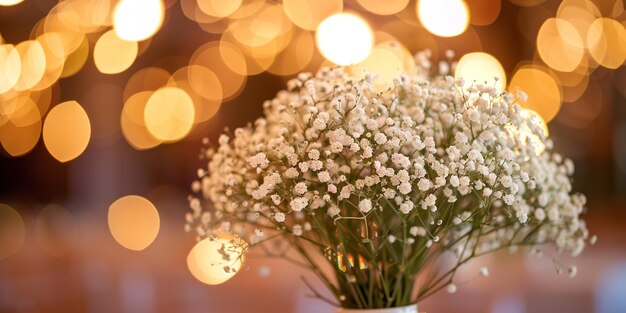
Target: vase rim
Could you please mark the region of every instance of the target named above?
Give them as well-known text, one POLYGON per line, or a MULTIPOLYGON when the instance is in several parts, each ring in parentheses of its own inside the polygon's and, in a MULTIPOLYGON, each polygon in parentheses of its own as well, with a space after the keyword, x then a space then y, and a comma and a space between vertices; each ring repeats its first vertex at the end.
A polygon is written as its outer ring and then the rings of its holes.
POLYGON ((345 308, 339 307, 336 312, 339 313, 418 313, 418 308, 417 304, 411 304, 409 305, 396 307, 384 308, 361 309, 357 308, 345 308))

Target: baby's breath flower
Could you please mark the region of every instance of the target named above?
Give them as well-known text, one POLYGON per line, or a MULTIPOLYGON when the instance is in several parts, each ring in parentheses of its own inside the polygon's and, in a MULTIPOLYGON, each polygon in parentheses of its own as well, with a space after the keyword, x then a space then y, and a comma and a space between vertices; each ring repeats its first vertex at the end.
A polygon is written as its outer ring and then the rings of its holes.
POLYGON ((450 283, 446 288, 447 292, 451 294, 452 294, 456 293, 457 289, 457 287, 454 283, 450 283))
POLYGON ((359 210, 363 213, 368 213, 372 208, 372 203, 370 199, 364 199, 360 201, 358 205, 359 210))
MULTIPOLYGON (((586 202, 585 196, 572 193, 573 162, 553 152, 553 142, 545 136, 538 121, 528 116, 516 101, 526 101, 526 95, 520 91, 517 96, 497 92, 492 81, 467 83, 461 79, 428 76, 437 70, 428 62, 430 52, 423 52, 414 57, 418 70, 396 77, 390 89, 379 93, 374 87, 375 75, 367 72, 362 79, 349 76, 342 68, 324 69, 316 74, 304 73, 287 83, 288 88, 263 104, 264 115, 246 127, 236 129, 231 136, 221 135, 217 146, 206 150, 208 166, 197 171, 198 179, 191 185, 196 196, 189 198, 190 211, 186 216, 185 230, 194 232, 200 239, 212 236, 215 230, 230 231, 243 236, 253 245, 260 245, 270 238, 282 237, 297 245, 305 240, 325 249, 323 258, 342 271, 336 271, 341 276, 349 260, 367 265, 362 271, 376 271, 389 256, 406 256, 386 265, 408 282, 427 267, 425 255, 445 255, 445 248, 462 258, 506 248, 514 250, 529 243, 554 242, 558 250, 576 255, 582 251, 586 243, 595 244, 596 236, 589 237, 585 224, 580 218, 586 202), (369 253, 373 247, 382 250, 369 253)), ((337 299, 343 304, 353 304, 352 291, 335 286, 337 299)), ((356 275, 352 271, 348 280, 370 287, 363 277, 378 277, 380 273, 356 275)), ((407 294, 398 297, 410 299, 412 282, 406 289, 407 294)), ((478 272, 482 277, 490 274, 485 266, 478 272)), ((447 74, 449 65, 443 62, 439 69, 447 74)), ((451 293, 457 290, 452 283, 445 288, 451 293)), ((573 277, 578 269, 573 266, 568 271, 573 277)))
POLYGON ((489 271, 487 267, 484 266, 480 268, 479 272, 481 276, 485 277, 489 276, 489 271))
POLYGON ((303 210, 308 204, 308 199, 304 197, 297 197, 290 202, 290 207, 293 211, 298 212, 303 210))
POLYGON ((281 223, 285 221, 286 217, 284 213, 280 212, 278 212, 274 214, 274 218, 277 222, 281 223))

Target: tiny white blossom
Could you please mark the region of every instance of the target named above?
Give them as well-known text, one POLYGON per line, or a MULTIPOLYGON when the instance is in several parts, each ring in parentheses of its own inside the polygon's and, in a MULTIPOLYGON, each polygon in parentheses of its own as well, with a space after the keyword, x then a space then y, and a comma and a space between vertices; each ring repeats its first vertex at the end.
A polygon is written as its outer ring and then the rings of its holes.
POLYGON ((399 192, 406 195, 407 194, 411 192, 411 185, 407 182, 400 184, 400 185, 398 188, 399 192))
POLYGON ((318 172, 317 176, 318 176, 319 181, 323 183, 330 181, 330 175, 328 171, 320 171, 322 172, 318 172))
POLYGON ((308 204, 308 199, 304 197, 297 197, 290 201, 290 207, 293 211, 298 212, 303 210, 308 204))
POLYGON ((390 235, 387 237, 389 242, 392 243, 394 243, 397 239, 394 235, 390 235))
POLYGON ((434 194, 429 194, 425 199, 425 204, 428 206, 434 206, 436 202, 437 198, 434 194))
POLYGON ((413 202, 409 201, 406 201, 402 203, 399 208, 402 213, 407 214, 413 210, 414 206, 413 202))
POLYGON ((280 212, 276 212, 278 213, 275 213, 274 218, 277 222, 281 223, 285 221, 286 218, 284 213, 280 212))
POLYGON ((334 205, 329 207, 327 213, 329 216, 333 216, 333 217, 339 214, 340 213, 340 209, 336 206, 335 207, 334 205))
POLYGON ((302 182, 298 182, 294 187, 294 193, 298 195, 302 195, 306 193, 308 190, 306 183, 302 182))
POLYGON ((450 283, 446 288, 447 292, 451 294, 452 294, 456 293, 457 289, 456 285, 452 283, 450 283))
POLYGON ((485 277, 489 276, 489 271, 487 267, 484 266, 480 268, 480 272, 479 270, 481 276, 485 277))
POLYGON ((429 179, 423 178, 419 180, 418 185, 418 189, 421 191, 425 191, 429 190, 432 184, 429 179))
POLYGON ((363 213, 368 213, 372 208, 372 203, 370 199, 364 199, 360 201, 358 205, 359 210, 363 213))

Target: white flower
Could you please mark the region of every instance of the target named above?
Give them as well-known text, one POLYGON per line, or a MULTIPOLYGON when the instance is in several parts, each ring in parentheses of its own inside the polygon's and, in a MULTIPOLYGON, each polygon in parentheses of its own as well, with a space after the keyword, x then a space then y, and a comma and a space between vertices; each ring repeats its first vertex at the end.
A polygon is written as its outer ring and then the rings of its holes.
POLYGON ((452 283, 450 283, 446 288, 447 292, 451 294, 452 294, 456 293, 457 289, 456 285, 452 283))
POLYGON ((313 149, 309 151, 308 156, 311 160, 318 160, 320 156, 320 154, 319 150, 315 149, 313 149))
POLYGON ((399 208, 402 213, 407 214, 411 211, 413 210, 414 206, 413 202, 409 201, 406 201, 402 203, 399 208))
POLYGON ((488 197, 492 195, 492 189, 488 188, 484 188, 483 191, 483 195, 484 197, 488 197))
POLYGON ((407 182, 400 184, 400 185, 398 188, 399 192, 405 195, 411 192, 411 185, 407 182))
POLYGON ((315 120, 314 119, 313 126, 318 130, 322 130, 326 129, 328 120, 329 120, 329 114, 325 112, 321 112, 321 114, 320 112, 315 120))
POLYGON ((517 90, 518 95, 521 101, 526 102, 528 101, 528 95, 524 92, 520 90, 517 90))
POLYGON ((327 213, 328 215, 333 217, 339 214, 340 213, 340 209, 336 206, 333 205, 329 207, 327 213))
POLYGON ((296 184, 293 189, 295 194, 300 195, 301 195, 305 194, 308 190, 306 183, 302 182, 300 182, 296 184))
POLYGON ((394 243, 397 239, 394 235, 389 235, 387 238, 390 243, 394 243))
POLYGON ((274 219, 278 222, 281 223, 285 221, 286 217, 284 213, 280 212, 276 212, 274 215, 274 219))
POLYGON ((308 204, 308 199, 304 197, 296 197, 298 198, 294 198, 290 203, 290 207, 293 211, 298 212, 303 210, 308 204))
POLYGON ((515 197, 513 195, 509 194, 507 194, 501 199, 508 205, 512 205, 514 203, 515 197))
POLYGON ((327 191, 330 193, 337 193, 337 189, 336 185, 332 184, 329 184, 327 188, 327 191))
POLYGON ((418 185, 418 189, 423 192, 429 190, 432 185, 431 181, 425 178, 423 178, 419 180, 418 185))
POLYGON ((452 175, 450 178, 450 182, 451 186, 456 187, 458 187, 460 185, 460 181, 457 175, 452 175))
POLYGON ((434 206, 436 202, 437 198, 434 194, 429 194, 425 199, 424 201, 427 206, 434 206))
POLYGON ((257 168, 255 167, 265 168, 268 166, 269 162, 265 153, 261 152, 259 152, 259 153, 247 159, 250 166, 257 168))
POLYGON ((287 178, 291 178, 291 179, 295 178, 299 176, 299 174, 297 169, 293 167, 291 167, 285 171, 285 175, 287 178))
POLYGON ((386 143, 387 142, 387 138, 384 133, 383 133, 380 132, 375 134, 374 139, 375 140, 377 144, 382 145, 386 143))
POLYGON ((481 276, 485 277, 489 276, 489 271, 487 267, 483 266, 484 267, 481 267, 479 271, 481 276))
POLYGON ((359 211, 361 211, 363 213, 368 213, 372 208, 372 203, 370 199, 364 199, 360 201, 358 205, 359 211))
POLYGON ((330 179, 330 173, 329 175, 328 171, 320 171, 322 172, 318 172, 317 176, 318 176, 319 181, 323 183, 328 182, 330 179))

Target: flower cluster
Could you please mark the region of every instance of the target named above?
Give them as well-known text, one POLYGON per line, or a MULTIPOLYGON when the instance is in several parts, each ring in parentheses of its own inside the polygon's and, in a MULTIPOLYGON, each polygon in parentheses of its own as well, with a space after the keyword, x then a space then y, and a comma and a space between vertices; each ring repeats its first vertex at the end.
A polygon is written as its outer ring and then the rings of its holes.
POLYGON ((317 75, 301 74, 273 99, 264 103, 264 116, 247 127, 236 129, 233 136, 221 135, 217 148, 205 150, 209 169, 199 171, 200 179, 192 186, 204 199, 192 198, 187 227, 203 238, 217 228, 237 233, 254 245, 264 242, 264 230, 288 239, 308 261, 308 244, 327 257, 336 273, 336 281, 321 277, 343 307, 382 307, 408 304, 451 284, 457 268, 471 258, 503 248, 554 243, 559 250, 579 254, 589 234, 579 216, 584 210, 585 196, 572 193, 571 178, 574 168, 572 162, 551 151, 552 143, 546 137, 539 117, 518 105, 520 96, 500 92, 490 86, 442 77, 408 74, 397 77, 392 88, 380 93, 374 89, 375 75, 366 74, 362 79, 353 78, 340 68, 321 70, 317 75), (418 299, 413 298, 414 277, 446 251, 453 253, 458 261, 453 270, 421 285, 418 299), (376 299, 360 296, 360 290, 370 288, 370 279, 375 279, 376 299), (387 283, 407 286, 400 291, 390 292, 387 283))

